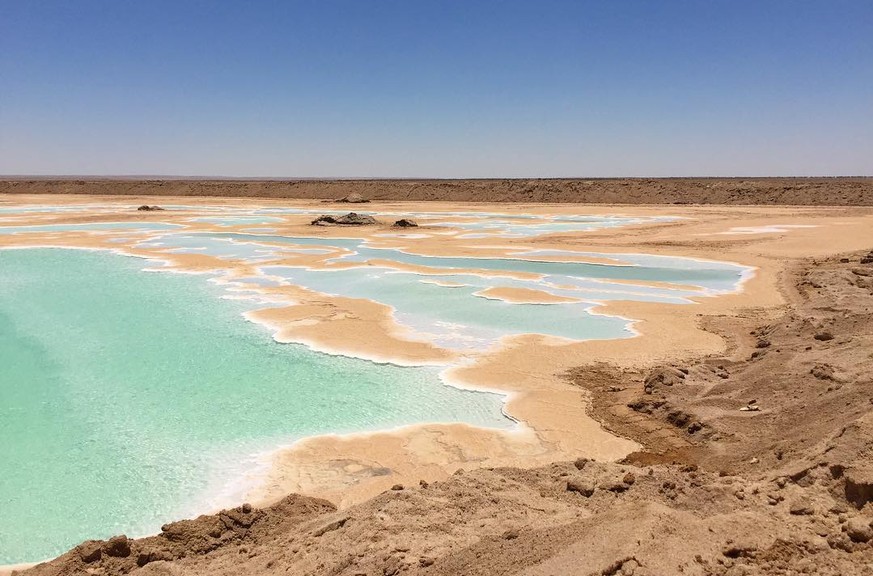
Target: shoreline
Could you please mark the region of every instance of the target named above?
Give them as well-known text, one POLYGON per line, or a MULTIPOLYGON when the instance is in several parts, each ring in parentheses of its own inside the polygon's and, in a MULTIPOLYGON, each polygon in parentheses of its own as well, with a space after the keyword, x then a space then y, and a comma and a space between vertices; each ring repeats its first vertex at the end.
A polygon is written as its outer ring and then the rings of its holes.
MULTIPOLYGON (((358 503, 396 484, 446 478, 456 470, 499 465, 518 465, 529 467, 562 459, 574 459, 588 449, 590 453, 621 454, 612 459, 622 458, 639 445, 612 435, 587 415, 587 405, 578 389, 571 389, 560 375, 568 369, 592 359, 637 367, 651 365, 669 359, 698 357, 725 349, 722 339, 699 328, 699 316, 733 312, 753 302, 775 309, 785 303, 775 281, 787 265, 762 256, 755 256, 756 263, 745 262, 737 265, 754 268, 758 273, 740 280, 734 293, 696 296, 693 304, 679 305, 625 301, 611 301, 593 305, 595 312, 633 320, 640 337, 589 341, 552 347, 538 336, 516 336, 480 360, 482 365, 450 366, 441 371, 448 378, 460 378, 460 389, 505 392, 504 410, 529 430, 515 438, 493 438, 474 427, 460 424, 416 424, 395 430, 309 437, 296 441, 279 455, 281 469, 297 469, 296 478, 273 471, 272 487, 251 500, 260 503, 273 501, 298 486, 300 493, 332 497, 342 508, 358 503), (343 471, 328 467, 327 477, 314 474, 318 465, 346 459, 342 456, 355 456, 360 467, 342 477, 343 471), (544 352, 536 364, 543 367, 534 375, 514 350, 530 345, 544 352), (389 476, 366 477, 365 472, 389 462, 399 471, 389 476), (461 461, 447 461, 448 446, 472 445, 461 461), (508 390, 497 387, 513 374, 525 375, 508 390), (579 443, 579 422, 591 436, 579 443), (555 410, 554 404, 564 402, 569 410, 555 410), (565 438, 573 425, 575 440, 565 438), (351 489, 346 481, 350 479, 359 481, 351 489), (476 381, 472 388, 462 383, 476 381)), ((188 254, 166 254, 169 262, 188 261, 195 264, 195 270, 153 269, 161 272, 208 273, 207 260, 188 254)), ((664 224, 649 224, 644 226, 595 231, 601 237, 634 229, 630 236, 664 224)), ((89 250, 112 250, 129 256, 153 258, 110 248, 83 246, 89 250)), ((668 250, 668 255, 679 255, 682 246, 658 246, 668 250)), ((509 258, 525 260, 520 253, 509 258)), ((740 243, 737 239, 720 239, 740 243)))
MULTIPOLYGON (((703 318, 703 325, 728 341, 727 353, 649 370, 629 370, 595 362, 579 366, 570 376, 572 384, 589 395, 592 414, 613 431, 643 440, 646 448, 617 464, 580 459, 535 467, 481 468, 453 475, 442 481, 390 490, 359 504, 339 510, 324 500, 292 495, 268 508, 240 507, 170 525, 158 536, 130 541, 131 555, 125 558, 84 559, 77 548, 27 574, 54 576, 84 572, 118 576, 146 563, 162 560, 149 570, 183 575, 292 572, 297 573, 377 574, 402 572, 424 576, 455 576, 484 565, 489 572, 545 574, 620 572, 661 574, 806 573, 812 567, 828 574, 862 575, 873 565, 873 545, 859 530, 870 523, 870 493, 856 490, 872 483, 864 458, 873 437, 869 399, 870 292, 873 288, 872 252, 867 249, 825 259, 793 261, 779 281, 787 302, 773 317, 756 308, 736 316, 720 315, 703 318), (821 327, 807 319, 820 314, 837 338, 825 343, 812 338, 821 327), (648 375, 685 373, 683 382, 647 384, 648 375), (208 548, 179 536, 222 532, 208 548), (826 361, 836 380, 827 380, 807 368, 826 361), (751 394, 760 401, 761 412, 742 412, 751 394), (687 427, 673 416, 683 412, 693 425, 687 427), (663 406, 652 413, 639 408, 654 402, 663 406), (772 342, 764 353, 757 344, 763 336, 772 342)), ((89 544, 107 550, 109 542, 89 544)))

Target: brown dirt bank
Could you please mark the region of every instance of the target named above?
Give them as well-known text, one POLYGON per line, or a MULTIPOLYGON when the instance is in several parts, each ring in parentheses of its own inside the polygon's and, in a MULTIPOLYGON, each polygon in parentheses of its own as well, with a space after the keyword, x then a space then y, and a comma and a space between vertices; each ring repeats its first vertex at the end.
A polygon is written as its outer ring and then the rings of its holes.
POLYGON ((515 574, 524 575, 812 574, 857 575, 873 573, 873 401, 873 257, 865 254, 802 263, 782 278, 787 304, 781 317, 751 309, 740 315, 706 318, 707 328, 730 340, 729 354, 641 373, 601 364, 579 367, 569 377, 591 392, 593 414, 616 432, 638 439, 648 448, 619 464, 579 460, 530 470, 504 468, 458 473, 444 481, 392 489, 366 502, 340 511, 324 500, 291 495, 274 506, 258 510, 246 507, 167 525, 159 536, 132 541, 88 542, 53 561, 26 572, 31 575, 109 574, 174 575, 202 574, 469 575, 515 574))
POLYGON ((811 205, 829 205, 848 206, 873 205, 873 177, 811 178, 671 178, 575 179, 365 180, 268 180, 124 179, 96 178, 87 179, 19 178, 0 178, 0 194, 78 194, 156 196, 203 196, 319 199, 338 199, 355 192, 370 200, 399 201, 495 202, 633 204, 811 205))

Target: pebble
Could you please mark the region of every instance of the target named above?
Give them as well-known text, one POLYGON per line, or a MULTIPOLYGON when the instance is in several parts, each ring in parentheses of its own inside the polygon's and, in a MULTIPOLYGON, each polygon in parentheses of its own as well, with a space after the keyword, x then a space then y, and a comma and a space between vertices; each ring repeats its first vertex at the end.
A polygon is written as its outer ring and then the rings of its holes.
POLYGON ((791 503, 789 509, 789 513, 793 515, 810 515, 814 513, 813 508, 809 504, 804 501, 796 500, 791 503))
POLYGON ((873 528, 868 518, 860 517, 856 517, 849 519, 846 523, 846 533, 853 542, 857 542, 864 543, 873 540, 873 528))
POLYGON ((566 488, 567 491, 574 492, 586 497, 590 497, 594 493, 595 489, 593 482, 585 480, 580 480, 575 479, 567 481, 566 488))

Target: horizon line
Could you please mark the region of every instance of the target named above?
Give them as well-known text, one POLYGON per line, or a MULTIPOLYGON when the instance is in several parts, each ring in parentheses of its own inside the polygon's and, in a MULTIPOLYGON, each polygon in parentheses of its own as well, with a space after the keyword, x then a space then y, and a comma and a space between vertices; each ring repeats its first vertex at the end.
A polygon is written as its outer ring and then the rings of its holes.
POLYGON ((0 174, 0 179, 9 180, 61 180, 80 179, 111 180, 149 180, 172 181, 188 180, 285 182, 302 181, 440 181, 539 180, 543 181, 578 180, 594 180, 598 181, 617 180, 669 180, 692 179, 701 180, 714 179, 864 179, 873 178, 873 174, 861 175, 779 175, 756 176, 746 175, 722 176, 698 176, 692 175, 672 176, 497 176, 459 177, 419 176, 246 176, 200 175, 146 174, 0 174))

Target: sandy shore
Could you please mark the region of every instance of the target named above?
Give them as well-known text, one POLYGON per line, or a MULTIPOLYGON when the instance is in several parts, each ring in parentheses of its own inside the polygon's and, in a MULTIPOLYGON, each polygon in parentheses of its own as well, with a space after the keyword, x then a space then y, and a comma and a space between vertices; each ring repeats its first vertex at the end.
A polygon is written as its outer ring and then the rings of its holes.
MULTIPOLYGON (((620 301, 599 305, 597 312, 632 319, 639 337, 621 340, 572 342, 538 336, 506 337, 499 348, 483 353, 449 352, 428 343, 415 341, 392 320, 389 308, 369 301, 326 296, 294 287, 261 288, 263 294, 296 303, 295 307, 267 309, 250 315, 271 327, 281 341, 305 343, 319 350, 402 364, 447 364, 450 381, 464 387, 508 393, 507 413, 524 424, 518 431, 506 433, 460 425, 424 425, 371 434, 311 437, 275 454, 271 474, 249 498, 260 503, 272 502, 291 492, 323 497, 345 508, 396 485, 445 479, 457 470, 503 466, 530 467, 582 456, 599 460, 617 460, 640 448, 636 442, 611 434, 589 415, 584 393, 563 376, 576 365, 600 361, 637 368, 725 351, 726 341, 702 326, 705 317, 740 315, 747 309, 776 312, 785 301, 778 281, 786 266, 802 258, 821 257, 873 246, 873 209, 849 208, 748 207, 523 205, 375 202, 364 207, 370 212, 483 211, 516 214, 619 214, 631 216, 680 216, 678 221, 527 238, 456 238, 424 225, 416 230, 429 238, 385 237, 386 226, 358 229, 309 227, 309 215, 283 215, 285 223, 265 225, 284 235, 367 238, 376 246, 410 249, 422 254, 509 256, 520 250, 572 250, 604 254, 620 261, 622 253, 656 254, 733 262, 756 268, 740 292, 716 297, 695 297, 693 306, 620 301), (774 225, 806 226, 774 232, 732 234, 732 229, 765 227, 774 225)), ((348 206, 298 200, 292 202, 263 199, 46 196, 1 195, 0 205, 106 203, 119 205, 117 210, 103 213, 27 214, 17 224, 141 221, 180 222, 192 216, 181 212, 135 212, 130 206, 141 204, 170 204, 344 209, 348 206)), ((108 241, 114 235, 71 233, 0 235, 0 247, 73 246, 119 250, 139 256, 164 259, 176 269, 194 271, 228 269, 231 276, 242 277, 253 273, 252 264, 233 264, 203 255, 173 254, 108 241)), ((299 253, 284 260, 319 267, 327 256, 299 253)), ((537 295, 503 291, 490 295, 514 301, 534 301, 537 295)), ((254 226, 225 227, 185 221, 198 230, 227 232, 254 226)))

